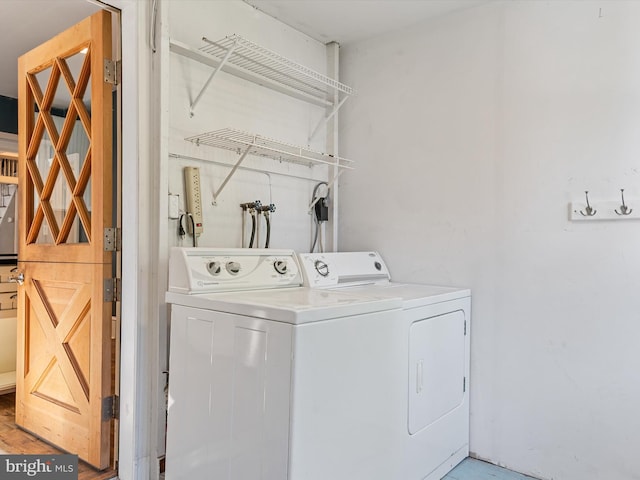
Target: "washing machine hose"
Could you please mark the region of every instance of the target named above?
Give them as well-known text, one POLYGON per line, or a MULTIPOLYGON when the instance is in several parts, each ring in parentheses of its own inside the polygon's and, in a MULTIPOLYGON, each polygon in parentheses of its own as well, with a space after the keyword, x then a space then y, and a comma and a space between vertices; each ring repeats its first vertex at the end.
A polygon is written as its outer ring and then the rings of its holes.
POLYGON ((269 212, 265 211, 264 215, 266 223, 266 233, 265 248, 269 248, 270 238, 270 232, 271 228, 269 212))
POLYGON ((253 248, 254 238, 255 240, 256 226, 256 214, 255 210, 252 209, 250 212, 252 221, 252 229, 249 244, 249 248, 253 248))

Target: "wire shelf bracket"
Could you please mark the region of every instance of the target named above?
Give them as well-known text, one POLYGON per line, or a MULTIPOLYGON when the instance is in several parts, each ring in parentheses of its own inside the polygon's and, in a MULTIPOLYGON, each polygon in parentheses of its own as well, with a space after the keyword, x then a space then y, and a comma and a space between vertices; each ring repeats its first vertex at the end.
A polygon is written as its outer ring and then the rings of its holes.
POLYGON ((190 106, 190 116, 193 117, 195 108, 197 104, 200 100, 204 92, 206 91, 213 79, 224 66, 235 49, 237 45, 237 41, 234 41, 228 48, 226 52, 218 65, 215 69, 211 74, 194 100, 190 106))
POLYGON ((322 126, 326 125, 337 112, 349 97, 345 96, 332 110, 329 114, 325 116, 321 119, 308 139, 310 144, 320 130, 322 126))
POLYGON ((239 158, 234 165, 221 184, 217 191, 214 191, 212 194, 213 199, 212 203, 214 206, 217 205, 217 199, 231 178, 235 173, 251 150, 251 146, 247 146, 241 154, 239 158))

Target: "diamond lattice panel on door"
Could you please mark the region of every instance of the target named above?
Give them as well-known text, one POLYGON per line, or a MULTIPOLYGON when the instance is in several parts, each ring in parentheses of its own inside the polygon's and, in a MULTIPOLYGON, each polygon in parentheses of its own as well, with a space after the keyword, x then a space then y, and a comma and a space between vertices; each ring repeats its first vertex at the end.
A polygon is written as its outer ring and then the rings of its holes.
POLYGON ((91 76, 91 52, 88 47, 65 58, 58 57, 50 64, 35 72, 30 72, 27 76, 29 90, 36 104, 34 129, 28 145, 26 162, 28 179, 35 187, 35 196, 33 216, 28 228, 27 243, 78 243, 82 239, 91 240, 91 227, 90 206, 86 205, 85 194, 91 175, 91 116, 85 96, 90 97, 89 83, 91 76), (71 138, 79 133, 86 136, 85 149, 81 153, 69 150, 71 138), (65 115, 58 131, 59 119, 54 118, 54 113, 65 115), (60 108, 61 100, 70 97, 65 109, 60 108))

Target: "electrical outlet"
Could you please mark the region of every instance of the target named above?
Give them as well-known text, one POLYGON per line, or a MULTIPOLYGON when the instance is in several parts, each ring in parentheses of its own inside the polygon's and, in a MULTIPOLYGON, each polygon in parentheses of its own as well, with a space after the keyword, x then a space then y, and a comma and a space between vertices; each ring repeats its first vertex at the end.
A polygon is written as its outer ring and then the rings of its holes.
POLYGON ((179 195, 173 194, 169 194, 168 211, 168 217, 171 219, 179 219, 179 195))

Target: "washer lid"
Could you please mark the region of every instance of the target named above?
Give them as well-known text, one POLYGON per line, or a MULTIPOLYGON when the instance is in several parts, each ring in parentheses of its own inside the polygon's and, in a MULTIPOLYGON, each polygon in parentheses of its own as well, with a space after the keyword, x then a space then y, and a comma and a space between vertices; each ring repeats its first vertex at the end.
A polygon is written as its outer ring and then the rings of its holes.
POLYGON ((362 294, 339 291, 299 287, 280 290, 259 290, 248 292, 233 292, 192 295, 169 292, 165 295, 167 303, 182 305, 197 308, 295 324, 301 324, 402 308, 401 299, 385 295, 362 294))

